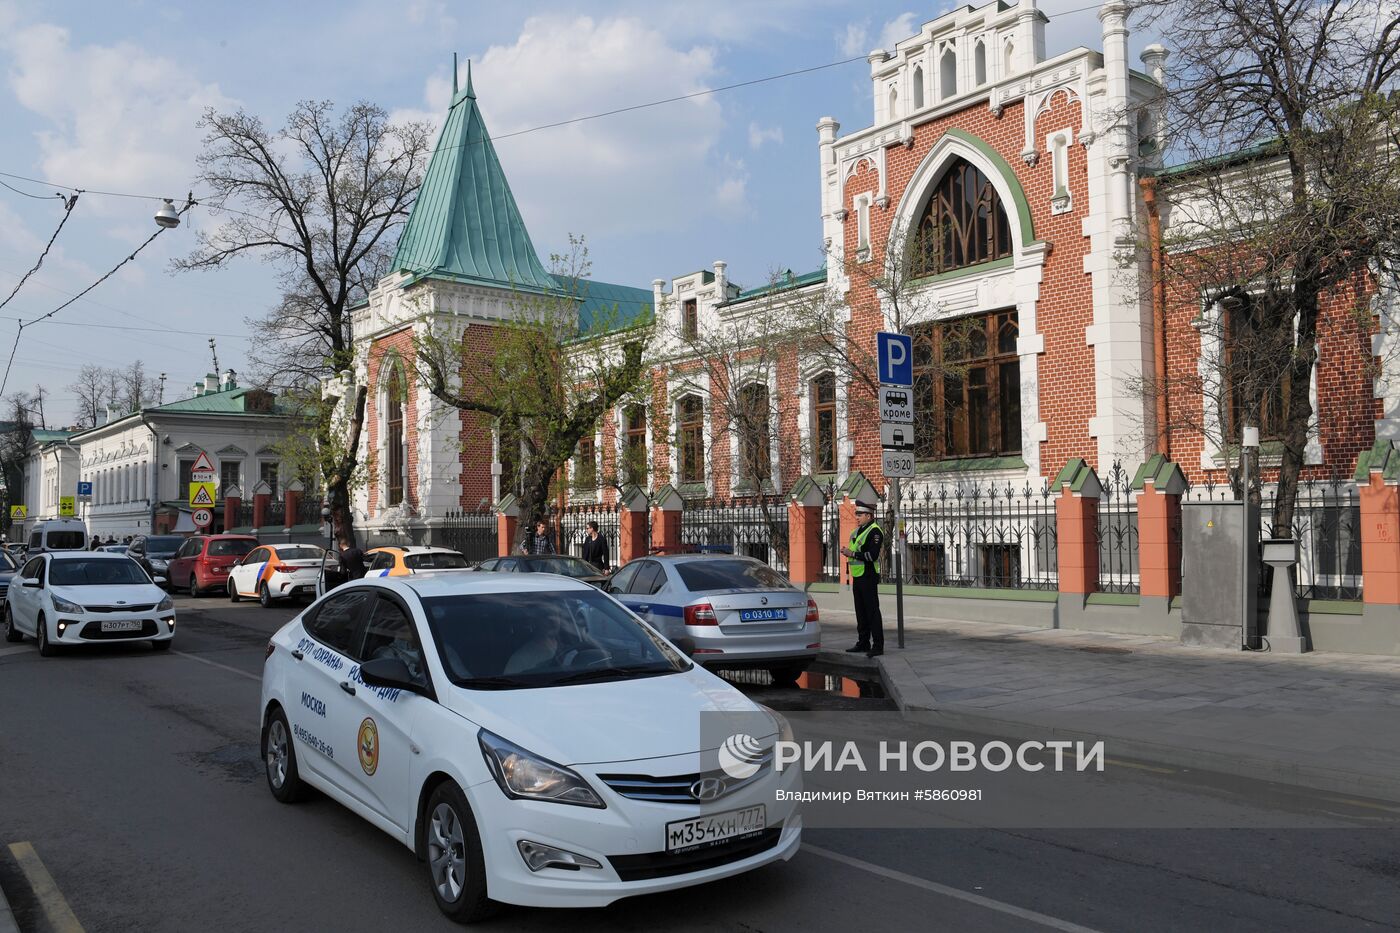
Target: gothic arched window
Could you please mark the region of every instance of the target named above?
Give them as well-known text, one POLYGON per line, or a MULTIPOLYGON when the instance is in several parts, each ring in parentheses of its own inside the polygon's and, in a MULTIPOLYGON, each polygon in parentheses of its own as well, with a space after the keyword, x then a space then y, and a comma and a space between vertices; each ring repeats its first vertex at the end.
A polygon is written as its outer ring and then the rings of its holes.
POLYGON ((1012 256, 1010 228, 1006 212, 995 189, 986 175, 965 160, 955 159, 931 192, 919 221, 913 259, 915 275, 931 275, 1012 256))
POLYGON ((395 362, 390 365, 383 391, 385 409, 385 469, 384 473, 386 505, 393 506, 402 502, 404 498, 405 476, 404 410, 405 388, 401 367, 395 362))

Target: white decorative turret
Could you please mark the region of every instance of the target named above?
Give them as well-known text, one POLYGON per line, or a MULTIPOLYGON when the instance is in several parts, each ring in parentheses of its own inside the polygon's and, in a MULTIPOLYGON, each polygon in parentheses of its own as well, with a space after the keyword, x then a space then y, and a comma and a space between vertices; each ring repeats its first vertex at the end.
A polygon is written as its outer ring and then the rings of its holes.
POLYGON ((1103 56, 1106 93, 1101 115, 1104 153, 1109 165, 1108 202, 1112 232, 1116 239, 1130 238, 1130 165, 1134 154, 1131 150, 1129 127, 1129 78, 1127 52, 1128 36, 1127 20, 1128 4, 1123 0, 1109 0, 1100 9, 1098 15, 1102 25, 1103 56))
POLYGON ((722 260, 717 260, 713 263, 715 278, 715 291, 717 300, 721 302, 727 299, 727 289, 728 285, 727 272, 727 263, 722 260))

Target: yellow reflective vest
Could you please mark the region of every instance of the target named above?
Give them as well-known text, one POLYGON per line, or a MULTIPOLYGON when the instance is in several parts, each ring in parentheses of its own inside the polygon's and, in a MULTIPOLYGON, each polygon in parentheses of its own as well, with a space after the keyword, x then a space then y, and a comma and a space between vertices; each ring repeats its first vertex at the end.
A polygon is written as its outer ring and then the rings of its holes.
MULTIPOLYGON (((852 533, 850 539, 849 549, 858 554, 862 552, 866 541, 872 531, 879 530, 878 522, 872 521, 865 526, 856 528, 852 533)), ((849 572, 853 579, 862 576, 865 571, 865 561, 859 558, 850 558, 848 562, 849 572)), ((870 563, 874 572, 877 576, 880 571, 878 557, 870 563)))

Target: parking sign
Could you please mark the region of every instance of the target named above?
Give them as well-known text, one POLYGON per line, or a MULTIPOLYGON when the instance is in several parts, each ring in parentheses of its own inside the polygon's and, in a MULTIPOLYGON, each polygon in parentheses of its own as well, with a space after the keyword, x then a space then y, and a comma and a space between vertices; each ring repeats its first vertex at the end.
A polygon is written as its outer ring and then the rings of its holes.
POLYGON ((880 383, 889 385, 912 386, 913 382, 912 365, 912 339, 909 335, 887 332, 880 332, 876 334, 877 340, 878 372, 880 383))

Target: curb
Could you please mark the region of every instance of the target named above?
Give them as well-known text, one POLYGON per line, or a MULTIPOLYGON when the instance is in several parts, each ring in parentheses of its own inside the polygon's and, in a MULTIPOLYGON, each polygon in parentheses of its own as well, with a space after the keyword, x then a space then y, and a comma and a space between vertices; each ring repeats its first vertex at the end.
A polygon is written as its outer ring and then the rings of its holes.
POLYGON ((876 659, 886 693, 895 702, 901 713, 923 713, 936 712, 938 708, 934 697, 905 656, 881 656, 876 659))
POLYGON ((1003 738, 1043 740, 1047 737, 1088 742, 1104 742, 1109 756, 1209 772, 1306 789, 1363 796, 1400 804, 1400 784, 1393 777, 1282 761, 1159 743, 1110 734, 1003 719, 988 715, 945 710, 918 705, 918 700, 906 706, 906 695, 892 681, 886 681, 886 690, 906 717, 954 729, 992 734, 1003 738))

